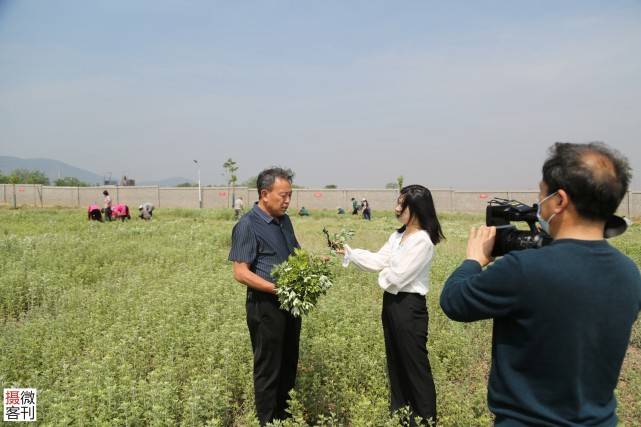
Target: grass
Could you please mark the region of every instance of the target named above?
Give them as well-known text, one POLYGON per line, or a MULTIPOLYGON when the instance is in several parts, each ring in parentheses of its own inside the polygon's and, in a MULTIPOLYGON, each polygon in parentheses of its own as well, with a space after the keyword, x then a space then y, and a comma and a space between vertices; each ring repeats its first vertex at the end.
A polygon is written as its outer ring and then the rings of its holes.
MULTIPOLYGON (((227 258, 234 212, 209 210, 159 210, 151 222, 88 223, 83 209, 0 209, 0 386, 37 387, 39 394, 38 417, 42 425, 191 425, 257 426, 253 413, 252 357, 244 311, 245 289, 233 280, 227 258)), ((385 356, 380 316, 382 293, 376 284, 376 275, 336 266, 336 285, 322 298, 317 309, 303 320, 300 363, 294 402, 297 424, 373 426, 395 424, 388 414, 388 389, 385 373, 385 356)), ((464 257, 468 227, 482 222, 480 215, 446 214, 441 216, 447 240, 437 247, 428 302, 430 316, 429 351, 437 388, 440 419, 443 426, 484 426, 493 423, 486 405, 486 385, 490 356, 491 322, 455 323, 445 317, 437 304, 442 283, 464 257)), ((326 252, 323 225, 334 232, 344 226, 357 231, 351 246, 378 249, 397 225, 391 215, 375 212, 373 222, 326 212, 313 212, 310 218, 292 218, 301 245, 312 252, 326 252)), ((641 417, 641 329, 637 321, 618 389, 620 419, 626 425, 637 425, 641 417)), ((636 225, 612 242, 641 265, 641 228, 636 225)))

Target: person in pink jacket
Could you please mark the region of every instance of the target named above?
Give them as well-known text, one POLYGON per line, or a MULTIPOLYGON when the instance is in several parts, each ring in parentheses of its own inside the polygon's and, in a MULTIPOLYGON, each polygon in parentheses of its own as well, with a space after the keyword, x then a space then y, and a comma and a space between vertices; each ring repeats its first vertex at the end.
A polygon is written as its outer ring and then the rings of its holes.
POLYGON ((100 207, 96 204, 94 203, 88 207, 88 220, 98 221, 102 222, 103 221, 101 212, 100 207))
POLYGON ((112 207, 111 211, 112 215, 112 219, 121 219, 124 223, 125 219, 131 219, 128 206, 124 204, 120 203, 112 207))

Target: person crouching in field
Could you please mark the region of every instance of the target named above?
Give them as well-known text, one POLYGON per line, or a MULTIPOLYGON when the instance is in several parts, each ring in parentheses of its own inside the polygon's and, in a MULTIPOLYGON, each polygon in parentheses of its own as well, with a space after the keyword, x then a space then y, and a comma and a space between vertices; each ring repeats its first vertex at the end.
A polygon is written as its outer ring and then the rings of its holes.
POLYGON ((553 239, 552 243, 541 248, 510 252, 489 266, 496 233, 496 227, 472 228, 467 247, 467 258, 446 281, 440 297, 440 305, 447 316, 456 321, 469 322, 493 318, 492 359, 488 388, 488 407, 495 415, 495 426, 617 426, 615 388, 629 343, 632 326, 641 309, 641 279, 638 266, 604 239, 605 222, 614 214, 627 191, 631 175, 627 159, 600 143, 583 144, 555 143, 543 166, 537 215, 541 226, 553 239))
POLYGON ((151 220, 154 208, 153 204, 147 202, 140 205, 138 209, 139 211, 139 217, 144 220, 151 220))
POLYGON ((235 280, 247 286, 246 313, 254 359, 253 374, 256 410, 261 427, 274 420, 288 417, 286 410, 290 390, 294 387, 299 353, 299 343, 301 328, 301 320, 280 308, 271 272, 274 266, 283 262, 300 246, 295 236, 291 221, 286 213, 291 201, 292 189, 292 178, 289 172, 280 168, 263 170, 257 177, 259 200, 248 213, 244 215, 234 227, 232 233, 232 244, 228 259, 233 262, 233 273, 235 280))
POLYGON ((396 215, 402 226, 390 236, 387 242, 377 253, 361 249, 353 249, 347 245, 337 252, 344 254, 344 267, 351 263, 364 271, 379 272, 378 281, 380 287, 384 290, 382 318, 391 395, 391 407, 392 413, 408 405, 411 411, 410 424, 417 425, 415 417, 419 416, 425 421, 436 422, 436 393, 427 350, 428 315, 425 296, 429 287, 429 274, 435 246, 444 238, 436 213, 431 193, 428 189, 420 185, 410 185, 402 189, 395 210, 396 215))
POLYGON ((124 204, 120 203, 112 207, 111 212, 111 217, 114 221, 115 220, 121 219, 123 222, 127 219, 131 219, 128 206, 124 204))
POLYGON ((101 211, 99 206, 94 203, 88 207, 88 220, 98 221, 101 222, 103 221, 101 211))

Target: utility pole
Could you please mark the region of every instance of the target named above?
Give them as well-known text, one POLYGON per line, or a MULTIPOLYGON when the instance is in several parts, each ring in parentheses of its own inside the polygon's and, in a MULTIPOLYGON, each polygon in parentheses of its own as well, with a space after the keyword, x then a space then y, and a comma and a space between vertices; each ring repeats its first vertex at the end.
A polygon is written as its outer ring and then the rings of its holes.
POLYGON ((203 207, 202 200, 201 181, 201 175, 199 162, 197 160, 193 160, 193 162, 197 165, 198 175, 198 190, 199 204, 199 208, 201 208, 203 207))

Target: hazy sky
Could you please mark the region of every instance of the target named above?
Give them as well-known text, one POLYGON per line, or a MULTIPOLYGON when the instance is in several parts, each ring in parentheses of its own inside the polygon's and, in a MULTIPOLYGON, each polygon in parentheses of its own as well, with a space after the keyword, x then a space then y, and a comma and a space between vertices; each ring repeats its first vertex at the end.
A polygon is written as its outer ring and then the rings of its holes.
POLYGON ((203 183, 223 183, 222 164, 229 156, 238 162, 241 181, 273 163, 293 168, 298 184, 379 187, 403 174, 407 183, 421 183, 434 188, 483 189, 536 187, 547 148, 555 141, 605 141, 627 155, 635 171, 633 188, 641 191, 641 1, 632 1, 270 1, 96 1, 0 0, 0 155, 53 158, 99 173, 126 174, 141 181, 176 176, 196 177, 195 158, 201 162, 203 183))

